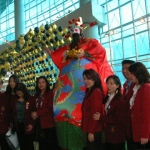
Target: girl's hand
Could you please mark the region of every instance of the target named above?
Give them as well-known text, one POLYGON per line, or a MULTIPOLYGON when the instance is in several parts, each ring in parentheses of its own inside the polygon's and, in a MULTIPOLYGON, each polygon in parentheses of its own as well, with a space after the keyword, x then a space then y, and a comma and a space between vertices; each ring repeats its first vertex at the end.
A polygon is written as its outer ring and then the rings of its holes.
POLYGON ((102 115, 98 112, 96 112, 93 116, 94 121, 95 120, 99 120, 100 119, 100 115, 102 115))
POLYGON ((141 144, 143 144, 143 145, 148 143, 148 139, 144 138, 141 138, 141 144))
POLYGON ((95 141, 94 140, 94 134, 90 133, 88 133, 88 140, 91 142, 95 141))
POLYGON ((27 132, 30 132, 33 128, 34 127, 30 124, 29 124, 26 129, 27 132))
POLYGON ((31 115, 31 116, 33 119, 34 120, 38 117, 36 112, 32 112, 31 115))

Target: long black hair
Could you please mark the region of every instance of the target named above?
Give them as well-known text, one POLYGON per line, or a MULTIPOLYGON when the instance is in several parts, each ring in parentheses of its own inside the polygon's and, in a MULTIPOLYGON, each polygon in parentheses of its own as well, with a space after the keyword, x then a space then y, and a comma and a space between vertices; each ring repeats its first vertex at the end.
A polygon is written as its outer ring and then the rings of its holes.
POLYGON ((35 89, 37 94, 41 93, 41 91, 38 86, 38 83, 40 79, 44 79, 46 83, 46 92, 48 93, 50 90, 50 85, 46 77, 45 76, 41 76, 37 78, 36 81, 36 85, 35 89))
POLYGON ((24 96, 24 99, 25 101, 29 99, 30 95, 30 94, 27 88, 26 89, 26 85, 22 83, 19 83, 16 87, 16 92, 19 91, 23 92, 24 96))
POLYGON ((16 84, 16 85, 13 90, 14 94, 16 92, 16 88, 17 86, 20 82, 19 78, 14 74, 10 76, 8 82, 8 84, 6 88, 6 92, 10 97, 12 94, 12 88, 10 86, 10 80, 13 79, 16 84))
MULTIPOLYGON (((95 88, 99 88, 104 96, 103 91, 103 89, 101 80, 99 74, 93 69, 87 69, 89 70, 84 70, 83 74, 83 78, 85 75, 87 78, 92 80, 95 81, 93 86, 92 86, 88 95, 89 97, 90 95, 95 88)), ((88 89, 87 90, 88 92, 88 89)))
POLYGON ((146 70, 146 66, 140 62, 137 62, 135 63, 131 65, 130 65, 129 69, 130 73, 134 75, 137 79, 139 84, 150 83, 150 75, 147 69, 146 70))

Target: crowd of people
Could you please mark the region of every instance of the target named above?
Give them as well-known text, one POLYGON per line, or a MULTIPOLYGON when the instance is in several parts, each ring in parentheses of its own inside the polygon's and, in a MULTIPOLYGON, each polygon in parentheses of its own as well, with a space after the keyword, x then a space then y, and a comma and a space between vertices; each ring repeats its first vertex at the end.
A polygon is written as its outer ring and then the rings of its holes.
MULTIPOLYGON (((89 150, 125 150, 125 142, 127 142, 127 150, 146 149, 150 149, 150 100, 150 75, 144 64, 140 62, 135 62, 131 60, 124 60, 122 63, 122 72, 126 80, 123 86, 123 93, 122 91, 120 79, 117 75, 109 75, 106 80, 107 94, 104 94, 102 83, 99 74, 93 69, 85 69, 83 73, 83 78, 86 89, 86 93, 81 107, 82 115, 81 129, 86 135, 87 146, 82 149, 89 150)), ((53 111, 53 106, 54 92, 50 88, 49 83, 45 76, 38 77, 36 81, 36 92, 34 96, 30 95, 25 85, 25 84, 19 82, 19 78, 14 74, 10 76, 6 90, 4 93, 0 92, 0 142, 1 150, 11 150, 6 140, 5 134, 11 126, 12 131, 17 133, 20 150, 34 150, 33 141, 39 141, 39 150, 59 150, 61 149, 58 144, 59 137, 57 136, 53 111), (43 136, 37 134, 37 129, 43 130, 42 131, 43 136)))
POLYGON ((35 141, 39 142, 39 149, 42 150, 50 150, 48 149, 56 150, 58 149, 57 138, 53 114, 53 90, 50 90, 50 86, 48 81, 45 76, 41 76, 37 78, 36 83, 36 92, 34 96, 31 96, 28 90, 27 89, 25 84, 21 83, 20 82, 17 76, 13 74, 13 75, 10 76, 6 90, 4 93, 0 93, 0 144, 1 150, 11 150, 6 140, 6 134, 10 127, 11 129, 12 127, 12 132, 16 132, 17 134, 19 145, 20 150, 34 150, 34 146, 33 142, 35 141), (43 134, 43 136, 40 135, 43 134))
POLYGON ((150 79, 150 75, 144 64, 140 62, 135 62, 131 60, 122 60, 122 72, 126 80, 122 88, 120 80, 118 76, 114 74, 106 58, 106 51, 98 41, 94 39, 86 38, 83 35, 83 30, 80 28, 74 28, 72 36, 73 39, 70 45, 64 46, 53 52, 46 48, 47 53, 50 55, 53 61, 60 71, 57 81, 54 88, 50 90, 49 82, 45 76, 36 77, 35 94, 30 96, 25 84, 19 82, 19 78, 14 74, 10 76, 6 90, 4 93, 0 92, 0 144, 1 150, 11 150, 6 140, 6 134, 10 127, 12 131, 17 133, 20 150, 34 150, 33 142, 35 141, 39 143, 39 150, 125 150, 125 143, 127 143, 127 150, 150 149, 150 79), (72 54, 73 50, 77 52, 76 54, 72 54))

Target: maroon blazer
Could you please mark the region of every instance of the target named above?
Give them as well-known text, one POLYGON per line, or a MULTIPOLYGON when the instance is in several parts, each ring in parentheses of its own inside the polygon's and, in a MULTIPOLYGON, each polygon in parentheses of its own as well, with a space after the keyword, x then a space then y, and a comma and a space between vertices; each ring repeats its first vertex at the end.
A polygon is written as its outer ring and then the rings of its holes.
POLYGON ((133 134, 133 140, 136 142, 140 142, 142 137, 150 140, 150 83, 144 83, 140 89, 139 89, 137 93, 134 101, 134 105, 132 106, 131 113, 132 124, 133 134))
MULTIPOLYGON (((24 117, 25 115, 24 120, 25 133, 28 134, 34 133, 35 127, 34 129, 36 122, 36 120, 33 120, 31 116, 31 112, 34 108, 33 105, 34 107, 34 102, 32 101, 34 101, 32 96, 30 96, 28 100, 27 100, 25 104, 25 108, 24 108, 25 110, 24 117), (33 129, 29 132, 26 131, 27 126, 31 124, 33 127, 33 129)), ((17 102, 19 100, 13 100, 12 104, 13 110, 13 117, 16 129, 18 128, 17 125, 18 124, 17 117, 17 108, 16 110, 17 102)))
POLYGON ((7 94, 5 93, 1 93, 0 96, 0 134, 6 134, 8 130, 8 129, 10 126, 11 118, 10 113, 11 115, 10 106, 10 101, 7 94))
POLYGON ((97 121, 93 119, 93 113, 94 115, 97 111, 98 112, 102 113, 102 104, 103 96, 101 91, 99 90, 101 89, 96 88, 96 90, 95 88, 89 97, 87 97, 88 92, 86 95, 83 102, 82 107, 82 123, 81 128, 84 132, 89 133, 101 132, 102 130, 103 124, 98 121, 97 121))
POLYGON ((38 100, 40 96, 40 93, 35 95, 33 98, 34 100, 34 107, 36 108, 36 112, 39 117, 40 117, 40 121, 42 129, 54 127, 55 125, 54 121, 53 108, 53 91, 51 90, 47 93, 45 92, 42 97, 42 100, 40 108, 38 108, 38 100))
POLYGON ((126 138, 125 137, 125 127, 124 123, 125 117, 125 104, 122 96, 120 97, 116 95, 111 101, 108 107, 108 110, 107 115, 101 115, 100 118, 100 122, 102 122, 106 123, 106 138, 107 142, 111 143, 112 144, 124 143, 126 138))
POLYGON ((132 137, 132 130, 131 115, 130 104, 129 103, 131 96, 132 98, 133 92, 133 88, 135 85, 136 84, 132 82, 130 86, 130 89, 129 87, 127 94, 126 91, 127 81, 126 81, 123 86, 124 90, 123 95, 125 101, 125 105, 126 117, 125 116, 126 120, 125 118, 126 122, 125 120, 126 130, 126 135, 127 139, 131 139, 132 137))
POLYGON ((18 98, 16 94, 9 96, 11 107, 11 122, 14 122, 14 113, 13 115, 14 104, 17 100, 18 98))

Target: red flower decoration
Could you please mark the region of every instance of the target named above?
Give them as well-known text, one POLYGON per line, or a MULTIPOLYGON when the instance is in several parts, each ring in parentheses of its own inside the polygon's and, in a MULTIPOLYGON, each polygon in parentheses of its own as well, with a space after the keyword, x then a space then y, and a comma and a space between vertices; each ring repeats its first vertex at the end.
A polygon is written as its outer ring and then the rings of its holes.
POLYGON ((68 29, 71 29, 71 26, 68 26, 68 29))
POLYGON ((71 24, 74 22, 70 21, 67 23, 71 24))
POLYGON ((83 27, 84 25, 85 24, 81 24, 80 27, 83 27))
POLYGON ((76 22, 76 19, 72 19, 72 22, 76 22))
POLYGON ((78 26, 78 23, 75 23, 75 26, 78 26))
POLYGON ((97 24, 97 22, 92 22, 91 24, 90 22, 90 27, 91 27, 97 24))

